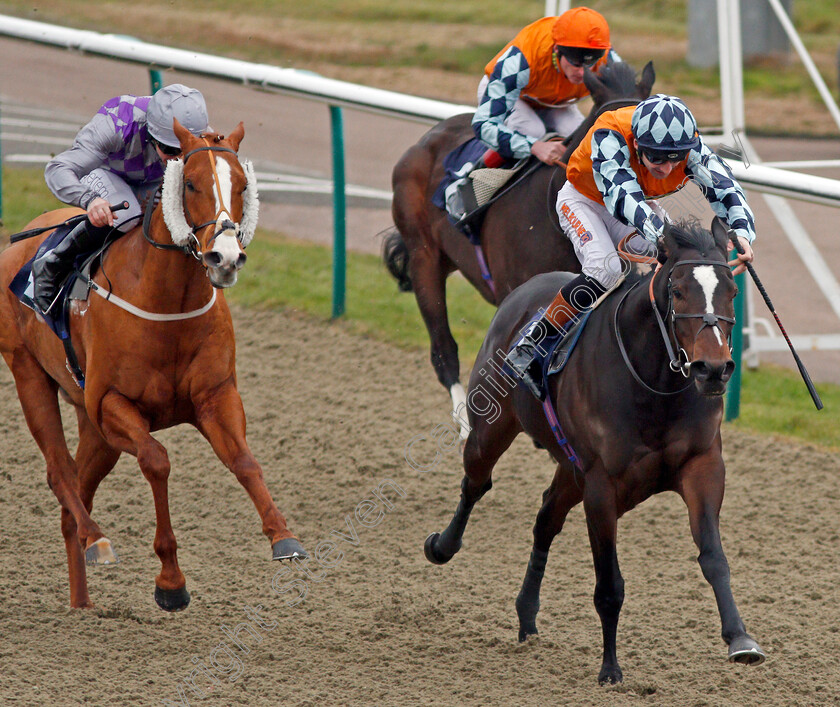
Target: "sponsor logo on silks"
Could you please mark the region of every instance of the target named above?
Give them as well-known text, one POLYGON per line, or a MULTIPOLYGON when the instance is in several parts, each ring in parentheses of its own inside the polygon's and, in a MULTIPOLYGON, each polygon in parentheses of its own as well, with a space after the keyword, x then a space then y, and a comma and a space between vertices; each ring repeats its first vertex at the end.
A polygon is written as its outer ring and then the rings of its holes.
POLYGON ((561 207, 561 211, 566 218, 569 224, 579 236, 581 244, 585 244, 592 240, 592 235, 584 226, 568 206, 565 202, 561 207))

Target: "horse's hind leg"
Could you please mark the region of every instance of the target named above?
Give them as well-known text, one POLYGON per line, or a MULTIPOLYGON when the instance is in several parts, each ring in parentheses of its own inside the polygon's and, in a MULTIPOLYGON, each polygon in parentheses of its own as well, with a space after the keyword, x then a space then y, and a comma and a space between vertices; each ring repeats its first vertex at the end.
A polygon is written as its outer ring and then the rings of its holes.
MULTIPOLYGON (((430 336, 430 350, 431 362, 441 384, 449 391, 455 415, 461 420, 466 414, 466 393, 460 381, 460 367, 457 344, 453 336, 449 325, 446 298, 446 280, 447 274, 441 261, 441 255, 436 249, 431 248, 412 252, 410 262, 411 278, 418 306, 430 336)), ((466 425, 461 421, 461 439, 465 439, 468 432, 466 425)))
MULTIPOLYGON (((93 498, 100 483, 114 467, 121 453, 110 447, 95 428, 83 408, 76 408, 79 431, 79 444, 76 455, 76 465, 79 477, 80 497, 89 514, 92 510, 93 498)), ((109 540, 103 537, 89 543, 85 549, 85 559, 87 564, 108 565, 117 564, 119 560, 109 540)))
POLYGON ((427 559, 434 564, 445 564, 461 549, 462 539, 471 511, 476 503, 492 486, 491 476, 493 467, 500 457, 508 448, 520 430, 517 425, 508 399, 507 404, 503 406, 500 416, 492 422, 480 418, 470 417, 473 425, 465 444, 463 459, 465 474, 461 484, 461 496, 453 517, 446 529, 441 533, 432 533, 425 541, 424 551, 427 559))
POLYGON ((112 390, 101 399, 101 427, 106 440, 112 448, 128 452, 136 457, 141 470, 151 487, 154 499, 156 519, 156 529, 154 548, 162 564, 161 571, 156 578, 154 598, 158 605, 166 611, 177 611, 186 608, 190 600, 184 576, 177 563, 177 545, 170 517, 168 501, 168 478, 170 471, 170 463, 165 448, 149 434, 149 425, 131 401, 112 390))
POLYGON ((92 606, 87 589, 85 564, 80 542, 94 542, 104 535, 90 516, 79 496, 77 471, 65 440, 57 396, 57 386, 28 352, 19 348, 14 354, 4 355, 14 376, 18 394, 27 424, 46 461, 48 483, 62 507, 61 529, 67 549, 71 607, 82 608, 92 606))
POLYGON ((730 586, 730 569, 721 544, 719 528, 719 514, 723 498, 725 473, 723 461, 716 452, 713 458, 696 458, 683 467, 678 490, 687 505, 692 536, 700 552, 698 560, 705 578, 713 588, 722 624, 722 636, 729 647, 728 656, 730 661, 751 665, 759 664, 765 661, 765 655, 757 642, 748 635, 735 603, 730 586))
POLYGON ((603 659, 598 678, 599 684, 614 684, 622 681, 623 675, 618 663, 616 649, 617 624, 624 597, 624 582, 619 569, 616 548, 617 524, 617 507, 614 487, 602 466, 597 465, 588 471, 583 501, 596 576, 594 603, 601 620, 603 637, 603 659))
POLYGON ((232 384, 215 390, 211 395, 196 401, 197 427, 211 444, 218 457, 233 473, 249 495, 261 518, 263 532, 272 543, 273 559, 285 560, 309 556, 300 542, 287 527, 286 520, 275 504, 265 483, 261 467, 249 448, 246 438, 246 419, 240 395, 232 384))
POLYGON ((539 595, 550 546, 555 536, 561 532, 569 511, 583 499, 583 481, 575 478, 575 472, 561 465, 558 467, 551 485, 543 495, 543 504, 537 516, 533 532, 534 543, 522 587, 516 601, 516 608, 519 620, 519 641, 525 641, 527 637, 538 633, 535 621, 540 605, 539 595))

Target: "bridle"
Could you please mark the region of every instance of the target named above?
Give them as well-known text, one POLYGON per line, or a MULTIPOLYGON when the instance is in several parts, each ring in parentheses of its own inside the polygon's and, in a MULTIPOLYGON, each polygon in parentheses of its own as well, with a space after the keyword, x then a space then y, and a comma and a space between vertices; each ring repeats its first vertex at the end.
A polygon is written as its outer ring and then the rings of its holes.
MULTIPOLYGON (((201 262, 203 254, 197 234, 203 229, 218 224, 222 214, 227 214, 228 218, 220 222, 219 227, 208 241, 209 246, 222 233, 228 230, 236 230, 236 225, 228 208, 223 202, 220 182, 213 157, 211 152, 227 152, 237 156, 236 151, 230 148, 214 145, 210 145, 206 137, 202 136, 205 145, 191 150, 183 156, 184 166, 192 155, 201 152, 207 152, 220 203, 220 207, 213 218, 202 224, 196 225, 190 213, 185 197, 183 183, 181 199, 185 217, 191 230, 190 239, 186 245, 159 243, 152 238, 149 232, 151 217, 154 209, 147 208, 144 216, 143 227, 143 234, 146 240, 156 248, 164 250, 178 250, 193 257, 201 262)), ((160 194, 161 187, 159 187, 155 195, 156 200, 160 194)))
MULTIPOLYGON (((669 369, 675 373, 681 373, 685 378, 689 378, 691 362, 685 349, 679 346, 675 330, 676 320, 698 318, 704 322, 695 334, 695 340, 706 327, 715 327, 723 334, 719 321, 735 324, 735 319, 712 312, 694 313, 676 313, 674 306, 671 275, 676 268, 682 265, 694 265, 713 266, 729 268, 728 263, 696 259, 680 260, 669 269, 667 285, 668 299, 665 318, 661 314, 655 300, 654 283, 661 269, 661 263, 658 263, 649 283, 649 299, 669 360, 669 369), (665 321, 666 317, 668 322, 667 328, 665 321)), ((640 282, 639 280, 625 292, 614 311, 614 328, 619 348, 625 364, 637 382, 649 392, 659 395, 675 395, 683 392, 691 386, 690 381, 686 386, 674 391, 659 391, 646 384, 638 374, 629 358, 620 332, 619 321, 619 311, 630 293, 640 282)))

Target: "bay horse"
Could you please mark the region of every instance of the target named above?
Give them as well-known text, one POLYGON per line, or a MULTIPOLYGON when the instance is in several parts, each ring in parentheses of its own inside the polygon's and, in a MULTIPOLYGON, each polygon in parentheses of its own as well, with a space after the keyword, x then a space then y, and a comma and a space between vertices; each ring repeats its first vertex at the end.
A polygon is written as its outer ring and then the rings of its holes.
POLYGON ((732 596, 729 567, 721 545, 719 522, 725 476, 720 429, 723 410, 722 396, 734 367, 727 340, 734 322, 735 283, 726 261, 727 231, 717 219, 709 232, 693 222, 667 226, 655 273, 631 276, 592 313, 561 373, 549 378, 549 401, 546 408, 501 366, 503 356, 523 328, 573 275, 566 273, 540 274, 508 296, 497 311, 478 355, 469 384, 471 393, 481 390, 483 397, 471 398, 460 503, 447 529, 429 536, 424 547, 427 560, 437 564, 448 562, 458 550, 473 506, 491 487, 493 466, 523 430, 558 463, 534 525, 534 544, 517 604, 520 642, 535 634, 540 589, 551 541, 561 532, 569 510, 583 501, 596 577, 594 602, 603 630, 603 660, 598 679, 601 684, 623 680, 616 653, 617 623, 625 592, 616 551, 617 519, 653 494, 672 490, 684 498, 703 576, 714 590, 730 661, 755 665, 765 660, 761 648, 747 633, 732 596))
MULTIPOLYGON (((446 299, 446 278, 458 269, 489 303, 498 306, 509 293, 536 274, 560 270, 579 273, 580 265, 571 244, 559 226, 555 205, 557 193, 565 182, 565 168, 543 164, 507 190, 486 211, 480 231, 481 247, 494 283, 492 289, 482 275, 474 246, 449 220, 446 213, 432 204, 432 197, 444 176, 443 159, 455 148, 475 136, 471 126, 472 114, 461 114, 440 122, 404 153, 392 172, 393 197, 392 213, 395 226, 385 238, 382 257, 403 291, 413 290, 430 338, 431 361, 440 382, 449 392, 456 417, 467 402, 460 378, 458 347, 449 327, 446 299)), ((594 104, 588 116, 568 140, 566 160, 602 112, 638 103, 649 96, 656 76, 651 61, 644 68, 638 83, 634 69, 622 61, 604 66, 598 75, 587 70, 583 77, 594 104)), ((462 426, 462 439, 467 431, 462 426)))
MULTIPOLYGON (((272 499, 259 466, 246 441, 246 418, 236 383, 234 333, 230 312, 220 288, 233 286, 246 259, 244 249, 253 236, 259 205, 252 163, 239 161, 237 152, 245 131, 241 122, 227 138, 213 132, 197 138, 175 121, 175 130, 184 158, 168 162, 160 201, 146 222, 112 243, 90 285, 89 301, 74 301, 70 308, 71 341, 85 378, 83 390, 69 370, 64 347, 35 312, 22 304, 9 290, 10 281, 37 250, 36 238, 15 243, 0 255, 0 351, 12 372, 27 425, 46 461, 48 482, 61 506, 61 527, 68 560, 71 607, 91 607, 85 565, 117 562, 110 542, 90 515, 96 489, 124 452, 134 455, 153 492, 156 518, 155 549, 162 567, 155 580, 155 601, 167 612, 186 608, 190 598, 178 560, 168 504, 169 459, 166 450, 150 433, 184 423, 192 424, 206 437, 222 463, 230 469, 249 494, 262 520, 262 530, 272 543, 275 560, 306 555, 272 499), (63 434, 58 392, 75 408, 80 440, 74 459, 63 434)), ((83 212, 75 207, 43 213, 28 228, 54 225, 83 212)))

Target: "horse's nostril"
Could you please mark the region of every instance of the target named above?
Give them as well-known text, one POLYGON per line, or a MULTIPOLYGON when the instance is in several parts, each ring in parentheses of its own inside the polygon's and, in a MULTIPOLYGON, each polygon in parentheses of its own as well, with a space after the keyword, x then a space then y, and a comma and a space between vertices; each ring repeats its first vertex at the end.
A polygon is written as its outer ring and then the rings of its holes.
POLYGON ((237 259, 235 267, 237 270, 241 269, 244 265, 247 259, 247 255, 244 253, 240 253, 237 259))
POLYGON ((721 377, 724 382, 727 382, 731 377, 734 372, 736 363, 732 360, 728 360, 725 364, 723 368, 724 369, 721 377))
POLYGON ((215 251, 211 251, 204 253, 203 258, 205 264, 209 267, 219 267, 222 262, 222 256, 219 252, 215 251))
POLYGON ((711 371, 710 367, 703 361, 695 361, 691 363, 689 368, 690 374, 694 379, 703 381, 709 378, 711 371))

